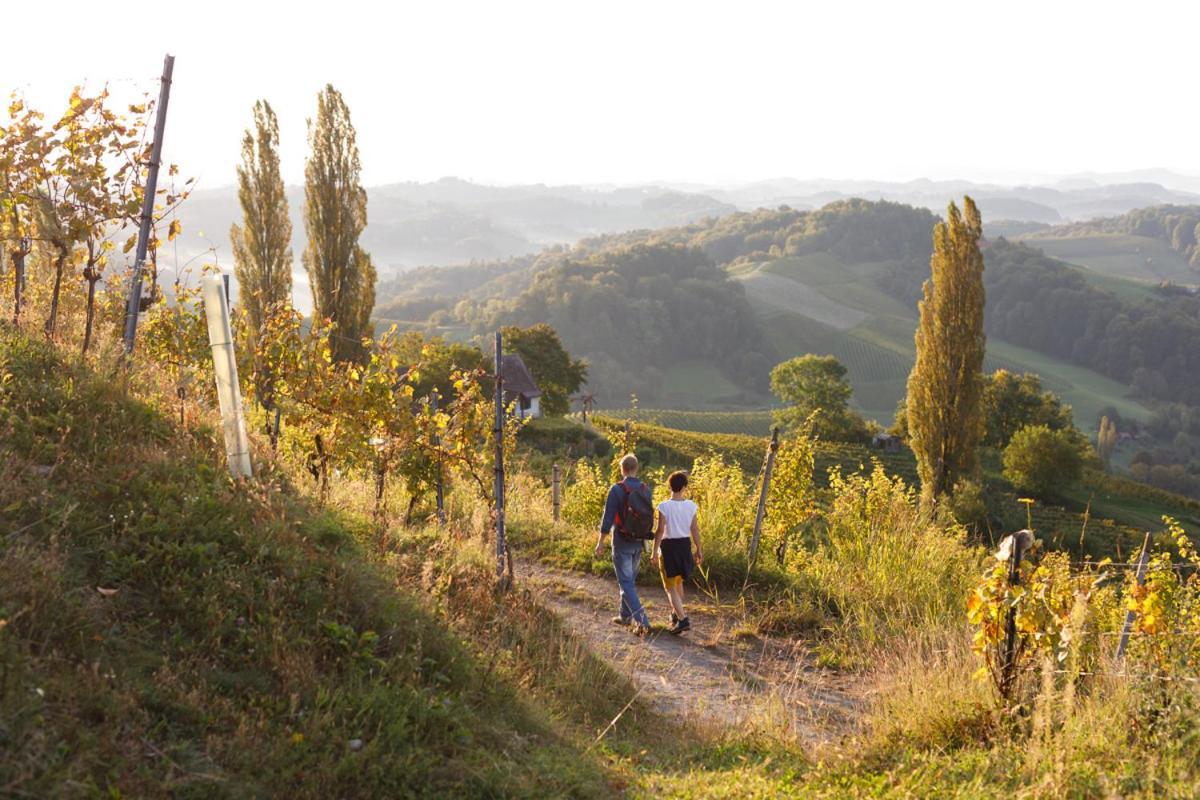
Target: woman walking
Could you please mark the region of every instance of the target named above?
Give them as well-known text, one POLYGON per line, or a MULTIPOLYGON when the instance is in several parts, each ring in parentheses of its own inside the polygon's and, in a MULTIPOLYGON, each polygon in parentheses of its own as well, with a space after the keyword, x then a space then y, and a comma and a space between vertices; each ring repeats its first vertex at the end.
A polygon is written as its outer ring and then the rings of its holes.
POLYGON ((664 587, 672 609, 670 633, 677 636, 691 627, 684 605, 683 590, 684 581, 689 578, 696 564, 702 563, 697 504, 684 496, 689 481, 686 472, 676 471, 667 478, 672 496, 657 507, 659 516, 652 553, 652 563, 658 563, 664 587))

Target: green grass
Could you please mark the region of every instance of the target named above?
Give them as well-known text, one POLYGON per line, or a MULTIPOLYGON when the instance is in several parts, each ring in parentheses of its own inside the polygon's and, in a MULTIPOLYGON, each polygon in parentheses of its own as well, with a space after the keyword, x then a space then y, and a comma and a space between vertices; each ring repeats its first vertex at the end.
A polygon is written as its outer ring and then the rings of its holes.
POLYGON ((697 408, 728 405, 732 403, 737 403, 744 394, 744 390, 731 382, 722 372, 710 363, 700 360, 678 362, 665 371, 663 377, 663 394, 668 403, 682 407, 697 408))
POLYGON ((1159 282, 1131 279, 1099 272, 1082 267, 1072 265, 1090 284, 1101 290, 1110 292, 1125 302, 1138 303, 1144 300, 1157 299, 1159 296, 1156 290, 1159 282))
MULTIPOLYGON (((1172 693, 1173 717, 1118 695, 1081 694, 1043 738, 1028 736, 1026 718, 993 716, 970 657, 949 661, 936 629, 955 641, 964 571, 953 564, 971 556, 934 528, 897 524, 899 502, 850 504, 830 516, 829 546, 794 574, 760 566, 751 600, 766 609, 786 602, 809 628, 780 631, 815 643, 844 634, 843 648, 873 642, 871 663, 887 681, 872 687, 862 735, 842 750, 809 751, 788 737, 751 726, 725 730, 665 719, 637 698, 628 676, 604 663, 525 590, 499 597, 491 589, 489 559, 469 521, 455 517, 449 530, 379 529, 350 507, 320 511, 291 484, 295 477, 257 453, 260 475, 252 484, 236 485, 224 474, 222 448, 211 428, 179 428, 152 404, 126 397, 117 378, 38 343, 0 332, 0 713, 0 795, 17 797, 829 797, 1195 796, 1196 735, 1189 686, 1172 693)), ((513 513, 514 545, 569 567, 608 572, 609 565, 591 558, 592 535, 546 521, 544 511, 513 513)), ((686 434, 644 424, 641 439, 693 452, 716 446, 756 468, 765 440, 754 436, 686 434)), ((742 574, 739 542, 710 542, 713 585, 732 589, 742 574)), ((871 453, 849 446, 822 445, 820 461, 863 462, 871 453)), ((1170 498, 1138 489, 1142 515, 1170 498)), ((576 436, 555 421, 536 431, 544 438, 576 436)), ((1104 481, 1109 495, 1126 497, 1135 487, 1104 481)), ((912 459, 903 453, 884 460, 898 474, 912 459)), ((451 508, 474 509, 464 487, 451 508)), ((528 493, 514 480, 514 501, 528 493)))
POLYGON ((1144 420, 1149 419, 1150 411, 1139 402, 1130 398, 1128 387, 1086 368, 1077 366, 1040 353, 995 339, 988 339, 988 353, 1013 365, 1017 370, 1041 374, 1045 386, 1058 394, 1074 408, 1076 424, 1086 431, 1094 429, 1101 410, 1108 405, 1116 407, 1123 417, 1144 420))
POLYGON ((8 797, 292 797, 610 795, 611 772, 603 752, 585 753, 585 744, 632 693, 588 655, 542 645, 570 640, 515 599, 511 606, 492 602, 484 567, 444 556, 432 565, 422 553, 438 543, 396 545, 386 569, 372 549, 375 529, 356 517, 318 510, 290 490, 286 477, 262 465, 254 485, 234 485, 225 474, 222 450, 211 428, 182 430, 151 406, 123 396, 119 379, 58 355, 49 345, 0 332, 0 620, 0 793, 8 797), (590 687, 600 680, 619 688, 610 696, 573 690, 573 681, 590 687), (488 651, 537 653, 540 660, 486 655, 488 651))
POLYGON ((1103 275, 1153 283, 1168 281, 1184 284, 1196 283, 1197 275, 1183 257, 1164 243, 1152 238, 1119 234, 1101 234, 1055 238, 1052 234, 1027 237, 1023 240, 1053 256, 1103 275))

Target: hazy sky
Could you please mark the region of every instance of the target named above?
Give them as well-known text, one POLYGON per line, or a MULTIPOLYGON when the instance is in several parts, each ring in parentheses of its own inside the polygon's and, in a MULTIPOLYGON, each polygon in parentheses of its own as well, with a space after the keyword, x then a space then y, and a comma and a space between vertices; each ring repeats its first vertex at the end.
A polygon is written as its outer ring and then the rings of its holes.
POLYGON ((330 81, 346 95, 359 134, 366 184, 435 179, 448 174, 484 182, 613 183, 655 181, 735 182, 782 176, 904 180, 921 177, 1022 181, 1075 172, 1160 167, 1200 175, 1200 108, 1193 85, 1200 65, 1200 3, 1188 2, 778 2, 478 2, 162 2, 134 10, 74 1, 6 7, 0 85, 19 89, 41 107, 60 106, 74 83, 111 84, 114 92, 155 91, 164 51, 177 56, 166 143, 167 158, 209 187, 232 183, 241 133, 255 98, 266 97, 280 113, 285 178, 297 183, 302 177, 305 127, 320 86, 330 81))

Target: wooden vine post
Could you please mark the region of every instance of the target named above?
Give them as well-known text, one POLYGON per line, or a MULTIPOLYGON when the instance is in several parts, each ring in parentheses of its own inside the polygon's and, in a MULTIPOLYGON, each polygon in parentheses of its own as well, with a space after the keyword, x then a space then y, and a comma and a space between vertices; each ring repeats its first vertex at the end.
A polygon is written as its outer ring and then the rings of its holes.
MULTIPOLYGON (((1118 664, 1123 660, 1135 617, 1134 610, 1128 610, 1123 623, 1121 634, 1119 639, 1115 657, 1118 664)), ((1137 586, 1143 586, 1149 556, 1150 535, 1147 531, 1137 563, 1135 578, 1137 586)))
MULTIPOLYGON (((1016 675, 1017 662, 1019 655, 1015 606, 1011 606, 1007 612, 1004 644, 1001 656, 999 690, 1002 698, 1009 698, 1016 675)), ((1023 530, 1011 535, 1011 551, 1009 557, 1008 585, 1014 587, 1020 584, 1020 566, 1024 552, 1033 544, 1033 533, 1029 530, 1023 530)))
POLYGON ((506 570, 508 559, 505 531, 505 485, 504 462, 504 423, 502 334, 498 330, 495 335, 495 417, 493 433, 495 444, 494 468, 495 472, 494 498, 495 516, 496 569, 497 585, 502 592, 509 588, 506 578, 506 570))
POLYGON ((763 474, 762 484, 758 501, 755 520, 750 544, 747 571, 747 580, 750 571, 755 563, 765 517, 768 494, 775 460, 779 447, 779 429, 776 425, 772 431, 772 436, 766 453, 763 474))
POLYGON ((553 519, 556 522, 560 521, 561 509, 561 468, 559 464, 555 463, 552 470, 552 497, 553 519))

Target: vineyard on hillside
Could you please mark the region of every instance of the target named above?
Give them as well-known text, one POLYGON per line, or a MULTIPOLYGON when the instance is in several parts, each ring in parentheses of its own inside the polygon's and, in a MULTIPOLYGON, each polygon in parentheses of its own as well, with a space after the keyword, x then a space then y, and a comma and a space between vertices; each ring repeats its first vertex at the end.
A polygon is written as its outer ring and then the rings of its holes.
POLYGON ((774 419, 771 411, 700 411, 665 409, 628 408, 624 409, 605 409, 600 413, 603 417, 622 420, 629 418, 639 422, 684 431, 706 434, 733 434, 747 436, 769 436, 774 419))

